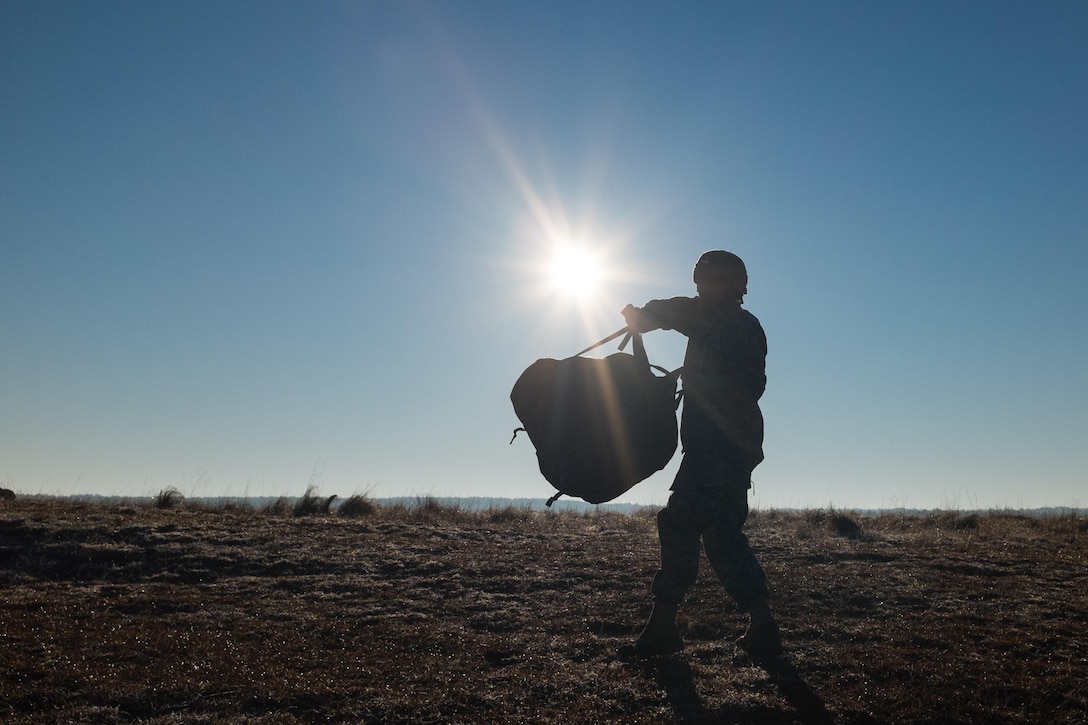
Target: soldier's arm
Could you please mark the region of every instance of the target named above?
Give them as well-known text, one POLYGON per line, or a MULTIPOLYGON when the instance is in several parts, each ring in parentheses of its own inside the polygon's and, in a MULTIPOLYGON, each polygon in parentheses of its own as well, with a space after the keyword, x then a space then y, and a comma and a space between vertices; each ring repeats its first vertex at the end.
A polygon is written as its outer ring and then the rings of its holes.
POLYGON ((622 312, 632 331, 645 332, 660 329, 674 329, 686 335, 690 333, 694 320, 696 307, 696 299, 687 297, 675 297, 667 299, 650 301, 640 308, 629 305, 622 312))

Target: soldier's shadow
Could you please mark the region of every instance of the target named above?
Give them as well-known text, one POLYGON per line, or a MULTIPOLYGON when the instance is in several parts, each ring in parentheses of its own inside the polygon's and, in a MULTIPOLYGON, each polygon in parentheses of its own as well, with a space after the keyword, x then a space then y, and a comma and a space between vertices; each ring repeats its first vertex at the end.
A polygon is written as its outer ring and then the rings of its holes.
POLYGON ((708 710, 695 685, 693 673, 688 662, 678 657, 660 657, 651 660, 654 679, 663 690, 678 722, 734 722, 757 716, 761 722, 786 722, 831 723, 835 720, 827 710, 822 700, 805 681, 793 664, 783 657, 753 659, 752 663, 764 670, 794 712, 770 710, 754 713, 749 710, 742 711, 734 708, 708 710))
POLYGON ((708 720, 709 714, 695 686, 693 674, 690 666, 687 662, 676 657, 661 657, 652 661, 654 678, 658 685, 665 691, 667 700, 672 708, 677 721, 684 722, 696 722, 708 720))
POLYGON ((782 696, 805 722, 818 723, 832 723, 834 719, 819 696, 808 684, 792 663, 784 655, 770 658, 753 658, 753 663, 766 672, 782 696))

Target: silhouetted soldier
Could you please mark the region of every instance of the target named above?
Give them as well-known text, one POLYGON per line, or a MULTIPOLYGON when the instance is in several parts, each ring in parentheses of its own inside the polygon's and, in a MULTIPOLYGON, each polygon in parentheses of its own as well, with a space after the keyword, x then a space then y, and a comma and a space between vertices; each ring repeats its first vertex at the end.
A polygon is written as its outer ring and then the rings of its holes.
POLYGON ((684 399, 681 421, 682 462, 671 488, 670 500, 657 516, 662 563, 652 582, 654 604, 650 618, 634 648, 638 654, 652 655, 676 652, 685 646, 676 624, 677 608, 697 578, 701 542, 715 573, 740 610, 751 615, 748 630, 736 643, 752 656, 773 656, 782 650, 779 628, 769 608, 769 593, 764 573, 742 530, 749 511, 747 496, 753 470, 763 459, 763 419, 758 403, 765 389, 766 336, 757 318, 740 306, 747 291, 747 271, 741 259, 728 251, 709 251, 698 260, 693 273, 698 296, 653 300, 640 309, 629 304, 622 312, 631 330, 639 332, 671 328, 689 337, 682 371, 684 399))

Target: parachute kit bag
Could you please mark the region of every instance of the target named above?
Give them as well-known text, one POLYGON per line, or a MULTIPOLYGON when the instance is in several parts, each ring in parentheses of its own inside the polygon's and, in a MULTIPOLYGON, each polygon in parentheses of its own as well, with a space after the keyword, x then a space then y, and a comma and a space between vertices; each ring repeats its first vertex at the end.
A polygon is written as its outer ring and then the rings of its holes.
POLYGON ((627 335, 633 342, 633 354, 618 352, 601 359, 581 357, 585 353, 627 332, 625 328, 576 355, 562 360, 540 359, 527 368, 517 380, 510 396, 516 414, 524 429, 535 446, 540 472, 559 492, 547 502, 548 507, 563 494, 597 504, 613 500, 669 463, 677 447, 677 383, 681 368, 671 372, 650 364, 640 334, 627 335))

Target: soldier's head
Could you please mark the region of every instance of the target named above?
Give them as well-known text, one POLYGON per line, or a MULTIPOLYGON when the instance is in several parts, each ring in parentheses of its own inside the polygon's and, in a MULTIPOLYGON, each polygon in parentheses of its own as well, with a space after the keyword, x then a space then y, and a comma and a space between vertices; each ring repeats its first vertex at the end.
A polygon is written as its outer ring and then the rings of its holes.
POLYGON ((747 292, 747 272, 743 261, 735 254, 721 250, 704 252, 693 269, 693 279, 700 297, 724 301, 740 301, 747 292))

